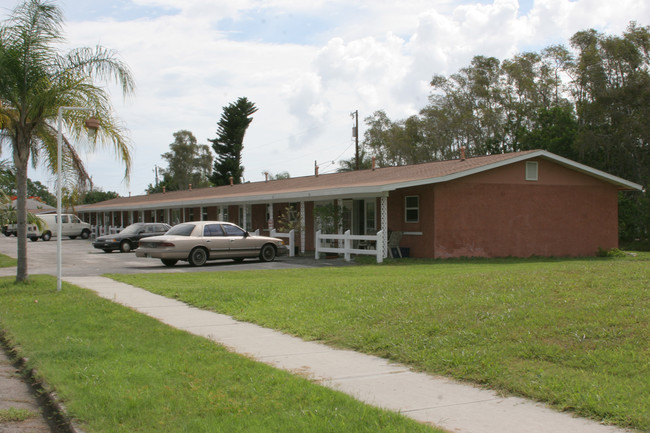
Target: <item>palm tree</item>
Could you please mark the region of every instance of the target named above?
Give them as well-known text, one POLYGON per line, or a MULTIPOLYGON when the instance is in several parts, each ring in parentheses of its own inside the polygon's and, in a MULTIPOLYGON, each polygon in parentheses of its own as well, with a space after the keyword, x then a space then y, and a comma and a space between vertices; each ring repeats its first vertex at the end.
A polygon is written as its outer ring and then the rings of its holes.
MULTIPOLYGON (((53 173, 57 169, 57 133, 56 120, 59 107, 85 107, 102 123, 97 137, 89 143, 91 150, 99 145, 112 148, 125 164, 125 178, 128 179, 131 163, 130 147, 123 128, 113 116, 108 91, 95 84, 95 80, 106 83, 115 82, 126 96, 134 91, 134 80, 127 66, 116 57, 115 53, 102 47, 75 49, 62 55, 56 47, 63 41, 62 32, 63 17, 59 8, 47 0, 27 0, 14 10, 11 16, 0 29, 0 144, 7 144, 12 153, 16 174, 18 239, 17 253, 18 259, 16 282, 27 280, 26 205, 27 171, 30 160, 34 167, 42 161, 53 173)), ((77 141, 85 132, 84 120, 88 113, 67 109, 63 114, 64 125, 72 141, 77 141)), ((63 173, 77 172, 81 177, 87 176, 70 142, 64 139, 63 173)))

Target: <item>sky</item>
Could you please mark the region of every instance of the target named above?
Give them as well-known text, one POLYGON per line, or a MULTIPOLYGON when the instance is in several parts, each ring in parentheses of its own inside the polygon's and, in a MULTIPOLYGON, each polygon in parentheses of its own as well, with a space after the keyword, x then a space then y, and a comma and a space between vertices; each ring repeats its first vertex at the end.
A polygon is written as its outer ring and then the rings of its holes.
MULTIPOLYGON (((493 56, 503 60, 523 51, 537 51, 554 44, 566 44, 574 32, 592 28, 604 33, 620 35, 632 20, 643 26, 650 24, 650 1, 644 0, 297 0, 62 0, 55 2, 64 11, 66 42, 63 51, 76 47, 101 45, 115 51, 130 68, 136 80, 136 93, 124 100, 118 90, 109 87, 116 115, 127 127, 133 158, 131 179, 124 180, 124 167, 110 151, 80 152, 96 188, 126 196, 143 194, 149 184, 155 183, 155 166, 167 167, 161 155, 168 151, 175 131, 190 130, 201 145, 216 137, 217 126, 223 107, 244 96, 259 107, 246 134, 242 155, 245 181, 263 181, 266 173, 288 172, 293 177, 312 175, 317 163, 321 173, 336 171, 340 160, 354 157, 353 112, 359 112, 360 139, 365 129, 363 119, 382 109, 395 121, 415 114, 427 104, 431 76, 451 74, 468 65, 474 55, 493 56)), ((29 176, 55 190, 54 177, 39 169, 31 169, 29 176)), ((19 2, 13 0, 0 0, 0 20, 4 21, 19 2)), ((77 143, 81 150, 88 143, 77 143)))

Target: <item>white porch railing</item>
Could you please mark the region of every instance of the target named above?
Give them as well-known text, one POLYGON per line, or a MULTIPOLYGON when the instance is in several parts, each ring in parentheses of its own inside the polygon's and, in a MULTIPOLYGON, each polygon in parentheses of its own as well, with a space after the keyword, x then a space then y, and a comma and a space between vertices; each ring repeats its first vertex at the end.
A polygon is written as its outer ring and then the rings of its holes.
POLYGON ((292 230, 288 233, 280 233, 275 230, 276 229, 271 229, 270 233, 270 237, 283 238, 288 238, 289 240, 289 257, 294 257, 295 255, 295 232, 296 231, 292 230))
POLYGON ((346 261, 351 261, 351 254, 364 255, 375 255, 378 263, 383 263, 384 253, 383 233, 380 231, 375 235, 351 235, 349 230, 342 234, 322 234, 320 230, 315 233, 315 259, 319 259, 320 253, 329 253, 343 254, 346 261), (367 249, 353 248, 353 241, 375 241, 375 249, 367 249), (335 240, 342 241, 343 245, 336 248, 332 247, 325 247, 320 244, 324 240, 335 240))
POLYGON ((95 226, 91 226, 91 238, 95 239, 100 236, 119 233, 124 227, 104 225, 95 226))

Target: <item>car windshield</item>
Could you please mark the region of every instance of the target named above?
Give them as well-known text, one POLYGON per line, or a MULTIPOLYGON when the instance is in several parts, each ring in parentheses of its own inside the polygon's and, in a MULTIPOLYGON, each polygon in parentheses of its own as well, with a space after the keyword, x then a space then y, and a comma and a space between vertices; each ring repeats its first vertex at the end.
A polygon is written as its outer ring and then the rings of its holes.
POLYGON ((180 224, 173 227, 168 231, 167 231, 166 235, 186 236, 190 236, 196 225, 192 224, 180 224))
POLYGON ((142 224, 132 224, 123 229, 120 233, 128 235, 137 234, 139 231, 144 230, 144 225, 142 224))

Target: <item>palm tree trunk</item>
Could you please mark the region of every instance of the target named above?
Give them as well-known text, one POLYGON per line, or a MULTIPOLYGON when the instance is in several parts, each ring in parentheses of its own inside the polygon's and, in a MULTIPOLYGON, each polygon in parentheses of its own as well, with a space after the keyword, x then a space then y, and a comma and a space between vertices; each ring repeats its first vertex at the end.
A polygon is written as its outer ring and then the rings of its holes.
POLYGON ((16 190, 17 194, 16 205, 17 217, 16 221, 17 227, 17 265, 16 282, 25 282, 28 277, 27 246, 27 212, 26 208, 27 190, 27 169, 29 157, 29 144, 19 135, 16 139, 16 145, 14 148, 14 163, 16 171, 16 190))

